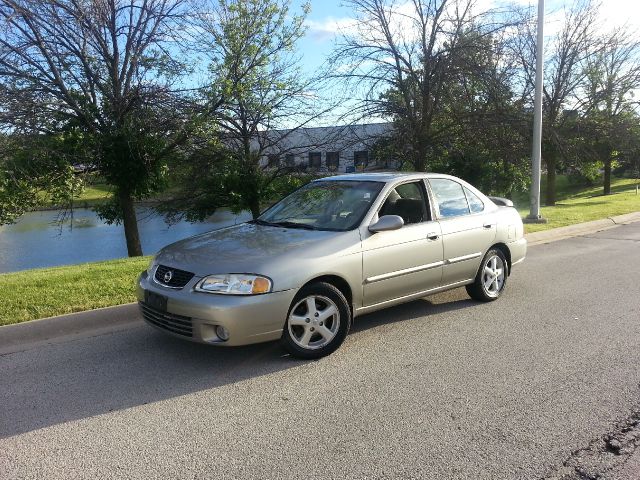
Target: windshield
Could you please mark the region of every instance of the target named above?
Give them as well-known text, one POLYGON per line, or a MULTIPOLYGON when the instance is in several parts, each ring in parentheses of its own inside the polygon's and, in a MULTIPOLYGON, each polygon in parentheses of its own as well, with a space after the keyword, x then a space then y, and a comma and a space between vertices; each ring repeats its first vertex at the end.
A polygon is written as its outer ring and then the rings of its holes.
POLYGON ((264 224, 297 228, 343 231, 350 230, 358 226, 366 213, 382 188, 384 184, 380 182, 360 181, 315 181, 304 186, 274 205, 259 217, 255 222, 264 224))

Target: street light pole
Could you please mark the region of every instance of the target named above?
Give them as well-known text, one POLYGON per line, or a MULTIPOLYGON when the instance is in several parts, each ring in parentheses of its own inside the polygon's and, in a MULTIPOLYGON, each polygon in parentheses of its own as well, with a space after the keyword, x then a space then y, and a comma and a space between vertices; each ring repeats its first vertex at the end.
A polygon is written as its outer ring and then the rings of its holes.
POLYGON ((525 222, 534 223, 546 223, 546 219, 542 218, 540 214, 540 186, 541 164, 542 117, 542 100, 543 78, 543 54, 544 38, 543 34, 544 20, 544 0, 538 0, 537 31, 536 58, 535 92, 534 105, 534 120, 533 135, 532 158, 532 181, 530 195, 530 214, 526 217, 525 222))

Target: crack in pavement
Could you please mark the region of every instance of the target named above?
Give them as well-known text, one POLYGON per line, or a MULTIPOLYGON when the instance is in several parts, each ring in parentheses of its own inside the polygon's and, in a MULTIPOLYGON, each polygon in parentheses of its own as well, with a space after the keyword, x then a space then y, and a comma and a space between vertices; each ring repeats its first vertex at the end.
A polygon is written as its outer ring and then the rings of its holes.
MULTIPOLYGON (((636 405, 629 415, 615 424, 614 428, 611 432, 591 441, 588 446, 573 450, 560 467, 556 467, 554 471, 545 476, 540 480, 587 480, 628 478, 625 474, 621 473, 632 456, 640 446, 640 405, 636 405)), ((640 478, 640 470, 628 479, 632 480, 640 478)))

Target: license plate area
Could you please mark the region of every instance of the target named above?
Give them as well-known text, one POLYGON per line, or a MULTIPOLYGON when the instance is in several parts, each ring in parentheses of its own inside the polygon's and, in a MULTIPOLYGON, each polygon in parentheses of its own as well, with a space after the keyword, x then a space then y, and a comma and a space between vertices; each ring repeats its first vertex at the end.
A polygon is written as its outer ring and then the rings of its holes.
POLYGON ((166 312, 167 308, 167 301, 168 297, 149 291, 145 291, 145 303, 151 307, 162 312, 166 312))

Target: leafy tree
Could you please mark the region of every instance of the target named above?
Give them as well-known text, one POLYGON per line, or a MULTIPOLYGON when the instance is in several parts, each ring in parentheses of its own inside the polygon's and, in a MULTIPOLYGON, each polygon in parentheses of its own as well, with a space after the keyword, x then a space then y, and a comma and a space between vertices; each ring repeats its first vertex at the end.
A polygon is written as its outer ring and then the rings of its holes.
POLYGON ((83 186, 82 179, 74 173, 71 163, 76 163, 69 159, 76 158, 78 145, 73 139, 63 135, 51 136, 40 135, 27 139, 4 135, 0 140, 0 224, 13 223, 22 213, 35 208, 42 203, 42 194, 46 191, 51 202, 60 205, 67 204, 72 196, 81 193, 83 186))
POLYGON ((531 140, 530 117, 524 109, 524 99, 513 81, 517 68, 516 60, 511 53, 512 36, 505 32, 496 32, 491 35, 484 35, 478 30, 470 30, 464 35, 478 48, 462 51, 457 60, 459 73, 455 83, 449 87, 451 92, 446 100, 447 113, 456 125, 450 131, 441 155, 432 165, 438 170, 446 171, 466 179, 488 192, 511 197, 516 191, 521 191, 528 185, 530 144, 531 140))
POLYGON ((586 72, 585 97, 586 108, 585 117, 586 128, 590 131, 590 139, 588 143, 592 146, 597 159, 603 162, 604 172, 603 193, 607 196, 611 191, 611 178, 612 168, 617 159, 625 152, 631 152, 635 148, 637 140, 638 118, 636 111, 639 102, 634 97, 634 92, 640 88, 640 41, 626 28, 620 28, 615 30, 603 40, 598 50, 589 60, 586 72))
POLYGON ((0 0, 0 15, 3 25, 0 34, 0 125, 19 139, 32 139, 38 135, 52 135, 73 131, 79 132, 101 173, 114 188, 116 202, 103 212, 110 221, 123 221, 129 256, 142 255, 133 200, 146 196, 162 187, 166 158, 185 137, 182 100, 173 93, 173 82, 184 67, 172 57, 177 48, 171 44, 180 25, 186 4, 184 0, 121 0, 80 2, 76 0, 0 0))
MULTIPOLYGON (((199 14, 196 23, 200 33, 198 37, 205 57, 209 63, 208 71, 211 81, 205 92, 211 99, 224 98, 224 104, 206 120, 206 136, 217 136, 216 141, 196 141, 188 153, 190 165, 200 165, 197 169, 188 168, 181 176, 174 198, 182 198, 182 208, 191 216, 201 217, 211 213, 219 206, 229 206, 237 210, 248 209, 255 218, 259 215, 261 203, 277 194, 278 185, 297 184, 293 178, 278 180, 291 171, 282 164, 267 171, 261 163, 267 153, 283 157, 288 147, 287 138, 319 114, 314 108, 317 79, 308 78, 301 71, 295 49, 296 43, 305 33, 304 19, 310 8, 305 4, 299 14, 291 14, 289 0, 221 0, 199 14)), ((177 213, 179 205, 169 206, 165 203, 163 211, 177 213)))
POLYGON ((261 205, 274 199, 279 198, 310 181, 311 175, 299 174, 276 175, 274 171, 269 171, 257 168, 251 176, 252 181, 247 183, 240 157, 220 143, 214 135, 206 139, 200 137, 202 142, 196 141, 197 145, 192 145, 186 155, 186 161, 181 161, 179 168, 173 170, 171 196, 156 207, 170 223, 184 219, 191 221, 203 221, 221 207, 229 207, 235 214, 245 210, 249 210, 247 199, 256 198, 256 192, 259 192, 261 205))

